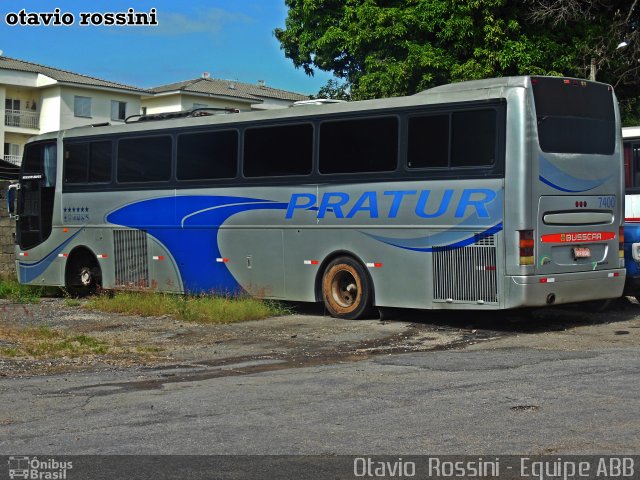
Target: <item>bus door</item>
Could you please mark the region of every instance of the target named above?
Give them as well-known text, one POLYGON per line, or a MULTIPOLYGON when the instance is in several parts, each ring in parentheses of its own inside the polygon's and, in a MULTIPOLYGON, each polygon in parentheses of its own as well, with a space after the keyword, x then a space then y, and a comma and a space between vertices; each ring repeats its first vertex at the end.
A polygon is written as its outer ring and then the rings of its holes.
POLYGON ((18 192, 17 211, 16 241, 22 250, 28 250, 38 245, 48 238, 52 229, 52 219, 55 188, 56 162, 56 141, 35 143, 27 145, 25 149, 19 183, 20 187, 18 192))

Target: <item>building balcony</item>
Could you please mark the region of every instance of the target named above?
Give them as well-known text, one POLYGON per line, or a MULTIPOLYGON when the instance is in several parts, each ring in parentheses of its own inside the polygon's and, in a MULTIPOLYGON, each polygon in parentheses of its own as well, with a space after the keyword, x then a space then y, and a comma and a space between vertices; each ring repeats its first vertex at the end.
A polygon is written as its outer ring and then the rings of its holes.
POLYGON ((15 110, 5 109, 5 126, 39 130, 39 112, 30 110, 15 110))
POLYGON ((21 156, 17 155, 4 155, 3 158, 6 162, 19 166, 21 165, 21 156))

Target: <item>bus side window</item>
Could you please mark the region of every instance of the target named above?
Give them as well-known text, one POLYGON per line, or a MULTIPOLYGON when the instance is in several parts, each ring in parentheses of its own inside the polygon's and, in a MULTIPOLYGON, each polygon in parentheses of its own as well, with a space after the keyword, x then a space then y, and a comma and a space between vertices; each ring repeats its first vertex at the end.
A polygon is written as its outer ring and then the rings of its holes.
POLYGON ((452 124, 452 152, 451 167, 490 166, 495 163, 496 149, 496 110, 472 110, 453 113, 452 124))
POLYGON ((117 180, 122 183, 137 182, 168 181, 171 176, 172 136, 154 136, 150 137, 123 139, 119 141, 118 147, 117 170, 117 180))
POLYGON ((428 116, 418 116, 409 118, 409 129, 408 150, 407 167, 412 168, 447 167, 449 162, 449 115, 430 115, 428 116))
POLYGON ((107 183, 111 181, 111 166, 112 162, 111 141, 99 141, 95 142, 90 142, 65 144, 64 151, 64 184, 70 184, 101 183, 107 183))
POLYGON ((65 145, 64 150, 64 184, 71 184, 86 183, 88 179, 87 175, 88 171, 89 153, 89 143, 83 143, 79 144, 75 144, 65 145))
POLYGON ((320 131, 320 146, 319 169, 322 174, 390 172, 397 168, 398 156, 398 119, 394 117, 382 117, 378 118, 361 118, 345 120, 326 121, 321 124, 320 131))
POLYGON ((177 151, 177 179, 182 180, 197 180, 234 178, 237 172, 238 152, 238 133, 235 129, 226 131, 216 131, 180 134, 178 138, 177 151))
POLYGON ((244 148, 243 171, 245 177, 258 177, 304 175, 310 174, 312 169, 313 145, 313 126, 309 124, 294 124, 296 125, 274 126, 255 128, 249 128, 245 130, 244 139, 244 148))

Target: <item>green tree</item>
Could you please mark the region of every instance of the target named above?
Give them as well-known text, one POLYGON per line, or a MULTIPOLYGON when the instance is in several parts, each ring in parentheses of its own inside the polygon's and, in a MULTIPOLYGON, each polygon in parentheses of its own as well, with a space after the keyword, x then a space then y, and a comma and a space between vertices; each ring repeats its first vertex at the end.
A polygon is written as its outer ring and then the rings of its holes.
MULTIPOLYGON (((618 96, 625 102, 627 118, 638 112, 639 74, 635 48, 615 50, 623 35, 637 35, 638 11, 637 0, 405 0, 285 0, 289 9, 285 29, 276 29, 275 34, 288 58, 310 75, 317 69, 331 72, 344 82, 344 91, 349 91, 352 100, 411 94, 440 84, 472 79, 525 74, 588 77, 591 58, 597 59, 598 79, 616 85, 618 96)), ((327 85, 329 93, 339 84, 327 85)))

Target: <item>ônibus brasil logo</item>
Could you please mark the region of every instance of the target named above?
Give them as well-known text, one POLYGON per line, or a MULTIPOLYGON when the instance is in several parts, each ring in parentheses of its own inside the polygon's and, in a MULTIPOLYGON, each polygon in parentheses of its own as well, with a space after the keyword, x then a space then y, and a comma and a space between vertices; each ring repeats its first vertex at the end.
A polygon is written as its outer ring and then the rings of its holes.
POLYGON ((10 456, 8 461, 9 477, 11 480, 18 479, 41 480, 64 480, 68 478, 67 471, 73 468, 72 461, 59 461, 53 458, 49 458, 42 460, 36 457, 20 456, 10 456))

